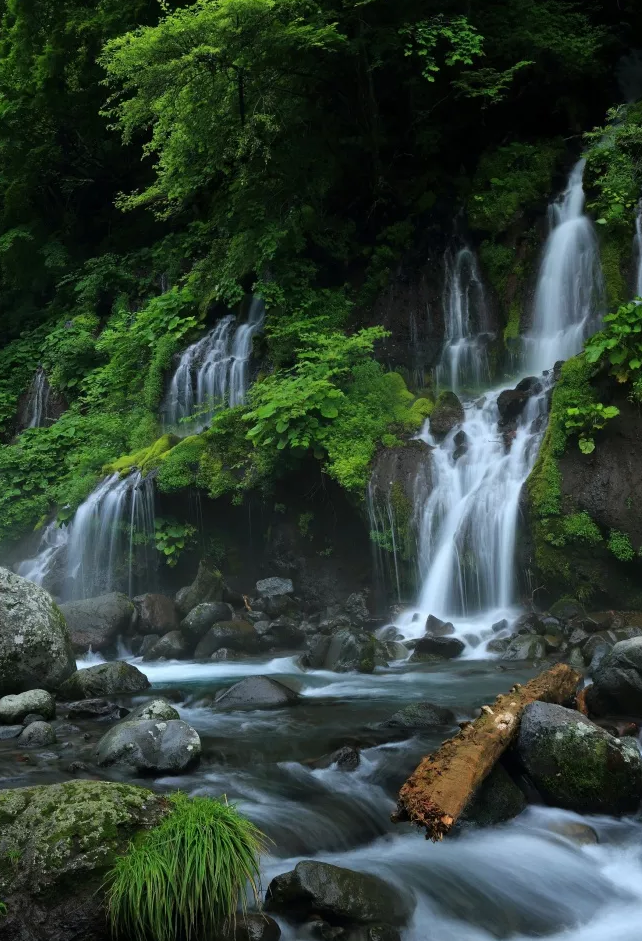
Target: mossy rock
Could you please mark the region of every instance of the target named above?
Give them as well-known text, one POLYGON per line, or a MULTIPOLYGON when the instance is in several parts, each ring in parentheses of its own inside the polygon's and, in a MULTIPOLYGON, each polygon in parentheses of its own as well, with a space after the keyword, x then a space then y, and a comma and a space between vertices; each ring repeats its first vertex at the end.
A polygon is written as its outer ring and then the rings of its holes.
POLYGON ((430 428, 432 433, 438 437, 442 437, 447 435, 459 424, 463 422, 464 418, 464 411, 463 406, 458 397, 453 392, 447 391, 443 391, 438 397, 430 417, 430 428))
POLYGON ((101 886, 117 855, 123 852, 135 833, 157 824, 169 808, 165 800, 145 789, 117 783, 89 781, 72 781, 64 783, 0 791, 0 896, 7 904, 7 917, 2 923, 3 941, 97 941, 109 936, 102 900, 101 886))
POLYGON ((125 477, 135 469, 140 470, 145 475, 159 466, 165 455, 169 453, 181 440, 176 436, 171 434, 164 434, 151 445, 129 455, 126 455, 103 467, 103 473, 108 474, 117 473, 125 477))

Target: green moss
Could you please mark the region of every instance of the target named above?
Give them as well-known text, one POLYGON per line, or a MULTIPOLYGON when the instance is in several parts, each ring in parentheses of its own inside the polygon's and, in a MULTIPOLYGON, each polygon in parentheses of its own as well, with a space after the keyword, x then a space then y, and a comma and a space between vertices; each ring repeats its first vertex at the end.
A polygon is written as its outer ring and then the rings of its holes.
POLYGON ((521 321, 522 311, 520 303, 515 299, 509 309, 507 322, 503 334, 505 342, 514 341, 519 339, 521 332, 521 321))
POLYGON ((158 467, 166 453, 173 449, 179 440, 174 434, 165 434, 147 448, 143 448, 132 454, 124 456, 104 466, 103 472, 107 474, 119 473, 122 477, 128 474, 136 468, 145 474, 158 467))
POLYGON ((621 235, 617 232, 609 232, 601 241, 601 259, 607 303, 609 307, 616 308, 625 303, 629 298, 626 274, 626 269, 630 259, 630 244, 631 240, 628 234, 624 244, 621 235))
POLYGON ((590 733, 582 731, 582 726, 579 722, 576 727, 567 729, 563 735, 556 735, 551 742, 551 753, 558 770, 555 776, 544 778, 544 783, 555 793, 562 792, 567 801, 571 803, 579 797, 586 796, 590 798, 601 793, 605 786, 607 773, 607 744, 605 740, 597 737, 588 747, 587 738, 590 733))
POLYGON ((610 552, 619 560, 624 562, 629 561, 635 558, 636 553, 627 534, 615 530, 611 530, 607 544, 610 552))
POLYGON ((426 420, 431 414, 434 409, 435 404, 432 399, 425 397, 418 397, 412 405, 408 413, 407 424, 410 430, 420 430, 426 420))
POLYGON ((205 451, 207 444, 205 437, 201 435, 193 435, 184 439, 163 454, 157 478, 157 484, 160 490, 166 492, 172 492, 198 484, 202 457, 205 451))

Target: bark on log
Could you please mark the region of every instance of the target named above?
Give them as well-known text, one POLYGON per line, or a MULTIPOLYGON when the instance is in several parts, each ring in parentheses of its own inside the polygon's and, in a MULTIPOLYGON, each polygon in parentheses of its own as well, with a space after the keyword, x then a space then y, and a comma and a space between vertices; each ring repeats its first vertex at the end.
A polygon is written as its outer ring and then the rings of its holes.
POLYGON ((437 752, 425 757, 400 790, 397 814, 392 818, 396 821, 409 820, 426 829, 426 837, 436 841, 448 833, 475 792, 518 732, 523 707, 536 700, 561 704, 573 695, 581 678, 580 674, 565 664, 558 664, 522 686, 516 685, 509 693, 498 696, 492 707, 484 706, 480 717, 442 745, 437 752))

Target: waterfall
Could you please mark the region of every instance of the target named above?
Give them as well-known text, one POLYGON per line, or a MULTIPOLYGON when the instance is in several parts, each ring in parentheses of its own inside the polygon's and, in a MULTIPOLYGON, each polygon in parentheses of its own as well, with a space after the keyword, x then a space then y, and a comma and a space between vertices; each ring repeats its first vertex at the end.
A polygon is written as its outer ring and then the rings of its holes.
POLYGON ((474 253, 467 245, 455 252, 448 248, 444 256, 444 285, 442 301, 445 330, 445 341, 440 360, 436 370, 437 387, 445 386, 456 392, 463 386, 471 386, 476 389, 491 380, 485 341, 489 333, 489 317, 483 285, 474 253))
MULTIPOLYGON (((590 220, 584 215, 583 160, 573 168, 565 192, 548 208, 551 230, 546 243, 535 294, 533 328, 525 344, 529 372, 542 377, 522 380, 514 393, 497 388, 477 398, 462 396, 465 418, 440 441, 431 433, 429 419, 420 437, 431 447, 424 460, 430 461, 429 487, 418 488, 415 512, 421 585, 416 610, 404 612, 396 625, 406 637, 422 636, 428 613, 454 623, 456 635, 474 646, 489 635, 492 622, 516 616, 515 551, 522 489, 534 465, 544 432, 553 364, 578 352, 590 331, 598 326, 603 304, 603 287, 597 242, 590 220), (520 400, 512 414, 506 406, 520 400)), ((447 260, 444 299, 446 336, 440 369, 454 388, 470 380, 477 354, 460 355, 459 350, 473 350, 487 322, 471 315, 473 299, 478 311, 483 311, 483 290, 471 252, 463 248, 453 260, 447 260)))
POLYGON ((61 556, 64 549, 67 545, 69 536, 68 528, 64 525, 59 527, 56 520, 52 520, 45 528, 39 544, 36 556, 20 563, 16 573, 39 586, 48 587, 49 578, 54 569, 56 560, 61 556))
POLYGON ((223 404, 233 407, 245 401, 248 385, 248 376, 253 337, 262 328, 265 314, 263 302, 256 298, 252 301, 247 322, 237 325, 234 315, 223 317, 209 333, 184 351, 172 378, 163 410, 166 425, 185 432, 187 424, 195 432, 207 427, 218 407, 223 404))
POLYGON ((47 416, 47 409, 50 393, 50 387, 46 377, 45 371, 39 367, 32 381, 29 391, 29 396, 27 408, 27 428, 40 428, 44 423, 47 416))
POLYGON ((565 192, 549 206, 549 235, 545 245, 536 289, 532 330, 525 340, 526 363, 528 371, 536 375, 553 366, 556 361, 565 360, 579 352, 586 337, 596 330, 602 313, 604 292, 598 244, 592 222, 584 213, 585 196, 583 186, 584 160, 580 160, 572 169, 565 192))
POLYGON ((635 237, 635 247, 636 269, 635 274, 634 297, 638 297, 642 298, 642 200, 639 201, 636 216, 635 228, 636 232, 635 237))

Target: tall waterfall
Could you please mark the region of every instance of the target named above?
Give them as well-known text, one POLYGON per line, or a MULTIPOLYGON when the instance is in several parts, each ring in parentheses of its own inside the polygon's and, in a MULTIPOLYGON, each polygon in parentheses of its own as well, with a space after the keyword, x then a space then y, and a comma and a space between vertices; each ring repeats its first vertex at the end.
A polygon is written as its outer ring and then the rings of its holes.
POLYGON ((47 418, 47 409, 50 393, 50 387, 45 373, 41 366, 39 367, 32 381, 29 391, 29 396, 27 408, 27 428, 37 428, 42 426, 47 418))
MULTIPOLYGON (((432 486, 424 491, 415 506, 421 586, 416 609, 403 614, 397 624, 406 637, 422 636, 428 613, 454 623, 456 635, 474 644, 488 635, 492 622, 516 615, 515 553, 521 491, 534 465, 546 424, 547 396, 551 383, 550 371, 556 361, 577 353, 590 330, 597 326, 602 309, 602 278, 596 239, 590 220, 583 215, 582 164, 573 167, 565 192, 549 208, 551 231, 545 247, 536 291, 533 329, 527 343, 528 370, 541 378, 524 379, 517 388, 520 405, 512 415, 505 408, 513 396, 499 388, 477 398, 463 398, 464 420, 440 441, 431 433, 429 420, 421 436, 432 449, 429 456, 432 486)), ((451 316, 450 302, 458 324, 457 294, 447 283, 456 284, 456 264, 448 273, 444 295, 445 317, 451 316)), ((458 364, 451 356, 453 336, 447 336, 443 353, 449 362, 458 364)), ((456 387, 461 374, 451 375, 451 384, 456 387)))
POLYGON ((484 342, 489 331, 489 319, 483 284, 474 253, 467 245, 454 252, 449 248, 444 255, 444 285, 442 302, 445 330, 445 340, 441 358, 436 370, 436 380, 439 387, 446 386, 457 393, 462 386, 477 389, 491 381, 486 346, 484 342))
POLYGON ((642 200, 639 201, 637 210, 635 228, 635 253, 636 265, 635 274, 634 297, 642 297, 642 200))
POLYGON ((532 330, 525 340, 527 370, 537 374, 550 367, 558 360, 566 360, 581 350, 584 340, 597 328, 602 312, 604 291, 597 238, 591 220, 584 213, 585 197, 583 186, 584 160, 580 160, 572 169, 565 192, 550 205, 548 215, 550 232, 545 246, 536 289, 532 330))
POLYGON ((248 373, 253 337, 262 328, 265 314, 263 302, 256 298, 252 301, 247 322, 237 325, 234 315, 223 317, 205 337, 188 347, 181 356, 171 381, 163 411, 166 424, 179 430, 190 424, 193 430, 201 430, 208 425, 217 407, 223 403, 231 407, 241 404, 245 401, 248 385, 248 373))

